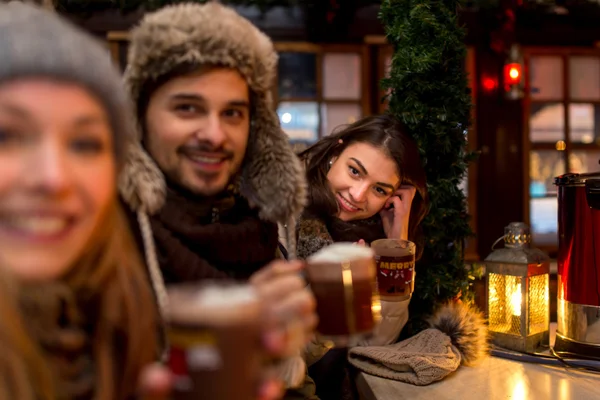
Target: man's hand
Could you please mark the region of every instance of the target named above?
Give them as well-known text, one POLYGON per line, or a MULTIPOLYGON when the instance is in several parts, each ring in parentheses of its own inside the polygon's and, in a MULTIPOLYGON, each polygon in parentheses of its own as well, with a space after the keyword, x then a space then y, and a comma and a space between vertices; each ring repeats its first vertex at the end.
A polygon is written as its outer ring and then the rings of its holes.
POLYGON ((140 390, 140 395, 137 397, 141 400, 166 400, 170 398, 173 384, 173 377, 168 368, 165 367, 158 363, 145 366, 140 376, 138 386, 140 390))
MULTIPOLYGON (((261 300, 264 304, 265 328, 263 334, 263 343, 266 350, 272 357, 286 357, 300 350, 303 345, 308 341, 317 323, 317 317, 315 313, 316 301, 301 275, 304 264, 298 261, 293 262, 275 261, 253 275, 250 280, 251 285, 255 288, 261 300)), ((172 391, 173 379, 172 375, 168 368, 157 364, 148 366, 142 373, 139 382, 141 400, 169 400, 172 391)), ((280 400, 285 392, 283 383, 273 379, 265 379, 258 390, 257 400, 280 400)))
MULTIPOLYGON (((171 398, 173 382, 173 376, 168 368, 157 363, 148 366, 142 371, 139 383, 140 393, 139 400, 167 400, 171 398)), ((274 380, 266 380, 261 385, 257 394, 257 400, 277 400, 281 399, 284 393, 283 385, 279 382, 274 380)))
POLYGON ((316 302, 313 296, 301 274, 305 263, 298 261, 289 262, 281 261, 275 261, 256 273, 251 277, 250 282, 255 288, 265 305, 265 322, 264 343, 267 350, 274 357, 285 357, 293 354, 302 348, 310 338, 317 323, 317 317, 315 312, 316 302))

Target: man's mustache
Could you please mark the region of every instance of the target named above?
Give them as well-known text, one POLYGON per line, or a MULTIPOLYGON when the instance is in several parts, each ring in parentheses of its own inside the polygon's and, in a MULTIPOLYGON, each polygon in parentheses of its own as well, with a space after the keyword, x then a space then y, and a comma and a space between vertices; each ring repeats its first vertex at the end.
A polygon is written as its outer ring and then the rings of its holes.
POLYGON ((201 155, 205 155, 209 154, 215 156, 215 155, 224 158, 233 158, 234 154, 232 151, 227 150, 222 147, 216 147, 211 145, 207 143, 195 145, 188 145, 182 146, 178 148, 178 153, 183 154, 188 156, 201 155))

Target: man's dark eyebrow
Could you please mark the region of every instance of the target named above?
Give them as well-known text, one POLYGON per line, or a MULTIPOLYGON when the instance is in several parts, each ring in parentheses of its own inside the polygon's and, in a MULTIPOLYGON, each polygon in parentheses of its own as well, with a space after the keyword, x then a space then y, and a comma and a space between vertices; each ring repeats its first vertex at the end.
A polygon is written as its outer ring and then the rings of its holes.
POLYGON ((203 96, 191 93, 177 93, 169 97, 174 100, 189 100, 205 102, 205 99, 203 96))
POLYGON ((22 118, 27 118, 29 115, 26 110, 23 109, 19 107, 11 105, 12 104, 0 104, 0 108, 2 109, 9 114, 22 118))
POLYGON ((249 109, 250 107, 250 105, 248 101, 242 100, 233 100, 228 103, 229 106, 236 107, 245 108, 249 109))
MULTIPOLYGON (((364 166, 358 159, 351 157, 349 158, 354 161, 361 170, 362 171, 364 175, 368 175, 368 172, 364 166)), ((375 183, 380 186, 386 187, 392 190, 396 190, 394 186, 387 183, 379 182, 375 183)))
MULTIPOLYGON (((206 98, 200 95, 191 93, 178 93, 171 96, 171 100, 186 100, 191 101, 206 102, 206 98)), ((241 100, 233 100, 228 102, 228 106, 233 107, 250 108, 249 101, 240 99, 241 100)))

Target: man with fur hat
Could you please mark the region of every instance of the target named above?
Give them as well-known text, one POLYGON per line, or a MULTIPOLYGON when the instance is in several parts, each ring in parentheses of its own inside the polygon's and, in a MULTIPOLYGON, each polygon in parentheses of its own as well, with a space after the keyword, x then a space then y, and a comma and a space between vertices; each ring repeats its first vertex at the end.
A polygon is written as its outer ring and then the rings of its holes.
MULTIPOLYGON (((276 74, 277 56, 269 38, 230 8, 211 2, 203 5, 189 3, 170 6, 146 15, 138 26, 132 30, 125 81, 133 100, 139 123, 139 141, 131 148, 120 186, 122 196, 140 227, 138 238, 143 244, 150 274, 160 307, 164 308, 166 300, 163 284, 213 279, 250 279, 267 298, 273 315, 299 314, 304 330, 311 331, 315 326, 314 299, 298 273, 303 264, 275 261, 278 244, 277 222, 288 226, 288 253, 294 254, 294 221, 304 207, 306 188, 302 168, 280 126, 271 98, 271 86, 276 74)), ((304 379, 304 363, 295 357, 292 365, 289 379, 296 382, 304 379)))

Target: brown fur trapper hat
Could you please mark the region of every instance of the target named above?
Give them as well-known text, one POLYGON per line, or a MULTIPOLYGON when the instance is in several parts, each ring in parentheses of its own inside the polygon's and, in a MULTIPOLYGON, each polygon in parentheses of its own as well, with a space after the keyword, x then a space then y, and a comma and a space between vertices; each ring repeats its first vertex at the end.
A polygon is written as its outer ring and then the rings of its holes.
MULTIPOLYGON (((277 57, 271 40, 247 20, 239 15, 232 9, 214 2, 202 5, 189 3, 168 6, 156 12, 147 14, 138 26, 132 30, 125 80, 135 105, 139 105, 141 92, 148 82, 154 82, 183 65, 214 65, 235 68, 247 80, 252 96, 252 118, 248 146, 240 174, 239 191, 249 202, 252 207, 258 207, 260 218, 289 225, 302 210, 305 204, 306 184, 301 164, 293 152, 286 136, 282 130, 272 101, 270 89, 276 75, 277 57)), ((130 153, 130 158, 121 182, 121 190, 125 199, 133 209, 153 213, 162 206, 165 196, 165 179, 156 165, 138 142, 130 153)))

